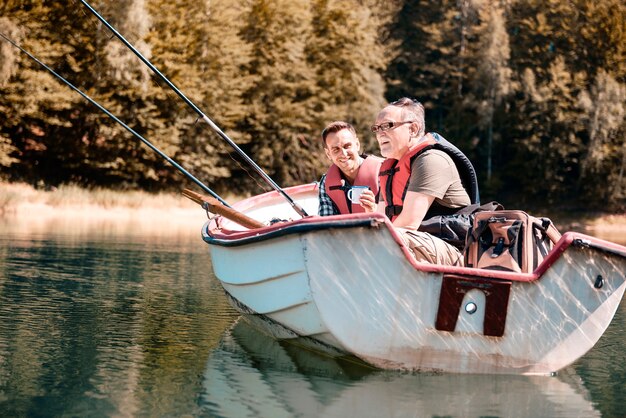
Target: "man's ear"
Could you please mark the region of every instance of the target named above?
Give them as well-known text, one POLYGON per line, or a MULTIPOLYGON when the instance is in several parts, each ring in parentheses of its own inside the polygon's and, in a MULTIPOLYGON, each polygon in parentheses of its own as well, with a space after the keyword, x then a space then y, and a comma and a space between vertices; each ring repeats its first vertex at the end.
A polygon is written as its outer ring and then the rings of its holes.
POLYGON ((330 161, 332 162, 332 158, 331 158, 329 149, 326 147, 324 147, 324 150, 325 154, 330 161))
POLYGON ((357 154, 360 155, 361 153, 361 147, 360 142, 358 138, 356 138, 356 144, 357 154))

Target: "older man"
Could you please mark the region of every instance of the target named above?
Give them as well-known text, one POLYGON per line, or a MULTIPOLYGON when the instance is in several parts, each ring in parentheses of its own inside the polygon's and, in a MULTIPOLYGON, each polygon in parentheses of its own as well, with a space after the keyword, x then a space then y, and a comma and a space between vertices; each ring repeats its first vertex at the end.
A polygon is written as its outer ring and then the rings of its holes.
POLYGON ((367 186, 372 192, 372 202, 378 193, 378 177, 382 159, 375 156, 360 155, 360 142, 352 125, 342 121, 335 121, 326 126, 322 133, 322 138, 325 154, 332 163, 327 172, 320 180, 319 191, 319 215, 326 216, 362 212, 366 211, 361 204, 351 202, 348 196, 349 189, 353 186, 367 186))
MULTIPOLYGON (((420 102, 404 98, 385 106, 377 116, 376 123, 372 128, 380 147, 381 154, 386 158, 380 170, 381 197, 378 210, 385 213, 392 221, 393 225, 401 230, 404 239, 419 261, 451 265, 462 265, 462 254, 458 249, 439 238, 429 233, 418 231, 423 220, 436 216, 451 215, 468 206, 478 199, 477 184, 471 163, 453 146, 444 140, 437 140, 433 134, 426 134, 425 127, 424 109, 420 102), (463 172, 463 178, 473 179, 464 185, 459 169, 463 172), (473 195, 471 200, 468 191, 473 195)), ((374 197, 367 193, 362 195, 363 207, 369 212, 374 210, 374 197)))

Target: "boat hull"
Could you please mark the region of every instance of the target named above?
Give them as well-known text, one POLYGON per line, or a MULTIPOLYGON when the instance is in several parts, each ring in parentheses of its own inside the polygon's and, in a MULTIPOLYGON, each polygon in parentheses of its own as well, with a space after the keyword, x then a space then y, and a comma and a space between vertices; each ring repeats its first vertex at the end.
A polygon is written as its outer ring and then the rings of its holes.
POLYGON ((394 247, 394 240, 386 230, 378 248, 371 248, 368 235, 351 230, 317 235, 313 242, 320 249, 338 239, 351 242, 349 253, 322 254, 311 248, 308 268, 313 296, 323 322, 344 348, 370 364, 387 369, 464 373, 551 374, 570 364, 590 350, 607 328, 621 301, 626 285, 622 272, 626 270, 626 259, 589 248, 570 246, 537 280, 521 281, 489 278, 465 272, 426 272, 418 270, 394 247), (363 254, 388 261, 384 263, 365 263, 356 267, 342 262, 348 254, 363 254), (598 275, 603 278, 602 288, 595 288, 598 275), (329 266, 333 266, 335 274, 329 274, 329 266), (317 261, 314 254, 322 256, 317 261))
MULTIPOLYGON (((331 356, 343 356, 347 353, 336 338, 327 330, 312 298, 306 262, 306 252, 299 229, 283 234, 279 226, 269 230, 270 239, 265 235, 246 236, 246 230, 221 218, 225 225, 207 224, 203 230, 203 239, 209 243, 214 273, 221 283, 232 306, 247 317, 248 321, 276 339, 288 339, 331 356), (243 231, 243 243, 240 234, 215 238, 209 228, 217 228, 243 231)), ((239 203, 235 207, 248 215, 268 221, 275 219, 289 220, 294 214, 291 209, 277 193, 270 192, 260 198, 256 197, 239 203)), ((310 213, 317 213, 317 194, 312 184, 290 189, 290 194, 310 213)))
MULTIPOLYGON (((231 229, 214 221, 205 226, 203 237, 210 247, 214 271, 236 308, 277 339, 302 339, 311 347, 336 356, 350 354, 378 368, 460 373, 550 374, 572 363, 593 347, 611 322, 626 289, 626 248, 580 234, 567 233, 533 274, 419 264, 411 257, 401 238, 386 218, 377 214, 357 214, 348 216, 316 217, 278 223, 253 231, 231 229)), ((285 214, 288 208, 282 207, 283 212, 272 210, 272 205, 281 206, 274 195, 243 202, 242 208, 252 213, 285 214)), ((312 202, 313 189, 300 187, 291 192, 305 202, 312 202)))

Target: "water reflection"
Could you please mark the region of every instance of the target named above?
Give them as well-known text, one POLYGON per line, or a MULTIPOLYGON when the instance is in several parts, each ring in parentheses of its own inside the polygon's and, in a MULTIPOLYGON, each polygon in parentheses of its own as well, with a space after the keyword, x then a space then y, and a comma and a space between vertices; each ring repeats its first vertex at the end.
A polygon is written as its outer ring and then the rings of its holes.
POLYGON ((160 242, 187 241, 192 237, 195 245, 200 249, 206 250, 200 237, 200 229, 207 220, 206 214, 194 206, 193 210, 172 208, 168 211, 162 210, 151 211, 150 208, 134 211, 113 208, 109 209, 99 209, 92 213, 94 209, 89 207, 63 211, 57 210, 47 211, 43 206, 41 211, 30 213, 21 212, 8 216, 0 216, 0 230, 6 235, 26 237, 30 239, 50 239, 71 241, 75 243, 100 242, 104 240, 119 241, 135 241, 156 240, 160 242))
POLYGON ((130 221, 121 229, 113 223, 76 222, 74 230, 70 223, 29 223, 0 220, 0 416, 75 416, 79 417, 142 416, 156 417, 169 416, 432 416, 590 416, 623 417, 626 358, 623 339, 626 334, 626 305, 623 301, 612 324, 594 349, 556 378, 502 376, 415 375, 375 371, 344 360, 333 360, 292 345, 276 342, 239 321, 234 328, 230 327, 238 317, 230 307, 217 280, 211 274, 210 258, 199 234, 202 219, 190 227, 173 224, 169 235, 166 223, 145 219, 137 230, 130 221))
POLYGON ((621 303, 611 324, 597 344, 584 356, 571 366, 575 369, 578 375, 582 376, 585 386, 589 391, 595 403, 602 413, 602 417, 618 417, 622 418, 626 416, 626 352, 625 348, 626 342, 626 297, 621 303))
POLYGON ((101 239, 80 240, 70 234, 44 238, 10 234, 0 237, 0 416, 156 416, 198 413, 196 399, 208 353, 216 345, 223 330, 231 324, 235 316, 224 298, 217 282, 210 279, 210 263, 206 249, 196 244, 196 236, 162 238, 108 236, 101 239))
POLYGON ((558 377, 411 374, 376 371, 342 360, 333 360, 285 343, 278 343, 241 320, 230 330, 225 332, 219 348, 211 353, 204 375, 204 404, 210 414, 224 417, 289 416, 315 416, 334 417, 357 416, 435 416, 564 417, 579 416, 592 417, 601 415, 589 400, 589 396, 580 379, 571 369, 558 377))

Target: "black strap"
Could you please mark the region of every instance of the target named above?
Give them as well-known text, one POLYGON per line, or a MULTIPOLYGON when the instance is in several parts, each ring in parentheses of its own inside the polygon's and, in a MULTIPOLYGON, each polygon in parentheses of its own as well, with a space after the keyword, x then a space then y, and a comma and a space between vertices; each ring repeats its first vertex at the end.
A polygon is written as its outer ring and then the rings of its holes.
POLYGON ((397 161, 390 169, 382 171, 379 172, 379 176, 387 176, 385 175, 393 176, 399 169, 400 168, 396 167, 397 161))
POLYGON ((337 185, 333 186, 329 186, 329 190, 341 190, 346 191, 350 189, 350 187, 345 185, 337 185))
MULTIPOLYGON (((346 180, 345 184, 341 185, 336 185, 328 186, 329 190, 342 190, 343 192, 346 203, 346 207, 348 208, 349 213, 353 213, 352 210, 352 206, 351 202, 348 198, 348 194, 347 196, 348 190, 352 187, 346 183, 348 182, 346 180)), ((334 201, 333 204, 336 208, 336 205, 334 201)), ((340 212, 337 207, 337 212, 339 213, 340 212)), ((332 202, 332 197, 331 200, 332 202)))
POLYGON ((400 205, 390 205, 385 207, 385 213, 387 217, 391 218, 400 214, 404 206, 400 205))
POLYGON ((496 258, 501 255, 504 249, 504 238, 502 237, 500 237, 497 242, 493 251, 491 255, 491 258, 496 258))
POLYGON ((402 210, 402 205, 394 205, 393 200, 394 199, 392 187, 393 183, 393 178, 395 173, 399 171, 399 167, 397 165, 399 161, 395 160, 389 170, 385 170, 384 172, 379 173, 379 175, 388 175, 387 180, 385 186, 385 192, 387 199, 388 204, 385 208, 385 212, 388 218, 390 219, 394 216, 398 215, 402 210))

